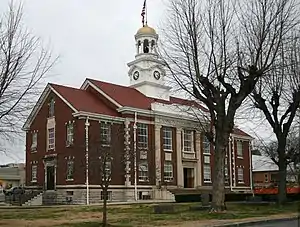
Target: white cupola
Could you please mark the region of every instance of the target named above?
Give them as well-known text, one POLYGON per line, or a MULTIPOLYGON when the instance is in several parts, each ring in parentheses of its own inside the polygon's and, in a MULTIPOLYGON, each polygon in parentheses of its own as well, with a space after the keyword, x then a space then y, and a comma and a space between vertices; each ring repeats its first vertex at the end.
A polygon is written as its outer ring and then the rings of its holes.
POLYGON ((128 63, 129 70, 130 86, 138 90, 145 95, 149 97, 166 100, 169 100, 170 91, 171 87, 165 85, 165 76, 166 74, 164 61, 160 59, 157 50, 158 35, 154 29, 150 27, 147 24, 140 28, 137 32, 135 36, 136 46, 136 51, 135 60, 128 63))

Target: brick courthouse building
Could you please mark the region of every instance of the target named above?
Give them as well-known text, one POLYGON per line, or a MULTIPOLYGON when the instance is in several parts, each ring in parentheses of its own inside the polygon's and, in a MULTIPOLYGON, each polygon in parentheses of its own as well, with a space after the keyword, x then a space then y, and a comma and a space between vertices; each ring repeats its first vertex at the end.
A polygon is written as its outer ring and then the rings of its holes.
MULTIPOLYGON (((136 52, 135 59, 128 64, 129 69, 130 87, 123 86, 90 79, 86 79, 80 88, 73 88, 60 85, 48 84, 23 127, 26 132, 26 184, 28 188, 44 190, 44 196, 51 198, 56 202, 63 203, 69 198, 75 203, 85 203, 100 202, 103 198, 100 186, 100 174, 96 171, 89 171, 88 178, 86 173, 92 161, 98 160, 98 156, 89 151, 92 138, 98 138, 105 143, 115 138, 114 143, 105 145, 113 147, 113 159, 109 166, 112 172, 112 177, 109 189, 109 200, 127 201, 134 199, 136 194, 138 199, 173 199, 173 195, 170 191, 178 190, 196 193, 212 188, 213 152, 212 148, 201 132, 198 119, 188 112, 194 108, 201 109, 204 113, 206 109, 196 102, 170 96, 170 87, 165 85, 165 70, 163 62, 156 52, 158 36, 154 29, 146 25, 137 31, 135 36, 136 44, 136 52), (133 159, 124 159, 125 154, 133 154, 134 125, 136 125, 136 162, 137 170, 135 175, 133 159), (90 194, 87 200, 87 190, 90 194)), ((251 155, 249 149, 252 137, 239 129, 235 129, 230 138, 225 163, 226 187, 228 191, 251 192, 251 155)))

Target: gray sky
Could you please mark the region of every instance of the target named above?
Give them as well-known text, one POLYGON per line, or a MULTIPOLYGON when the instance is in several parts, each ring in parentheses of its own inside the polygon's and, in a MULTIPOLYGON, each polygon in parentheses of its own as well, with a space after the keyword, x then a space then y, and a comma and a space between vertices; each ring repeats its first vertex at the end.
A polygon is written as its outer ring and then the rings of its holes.
MULTIPOLYGON (((41 38, 44 43, 52 51, 54 55, 59 55, 59 61, 55 67, 51 72, 51 76, 49 82, 79 87, 87 77, 119 84, 128 85, 129 81, 127 74, 128 69, 126 64, 130 61, 134 59, 135 51, 135 43, 134 36, 136 32, 142 25, 140 16, 144 0, 51 0, 23 0, 24 8, 24 25, 35 35, 41 38)), ((162 0, 148 0, 148 25, 157 28, 164 11, 164 5, 162 0)), ((25 146, 23 142, 16 140, 11 152, 6 155, 0 153, 0 164, 8 162, 24 161, 25 157, 25 146)), ((0 14, 8 9, 9 0, 0 0, 0 14)), ((6 143, 4 141, 0 141, 0 146, 6 143)), ((15 0, 16 3, 20 1, 15 0)))
MULTIPOLYGON (((52 76, 49 78, 49 82, 78 87, 82 84, 86 77, 102 80, 118 84, 129 85, 129 80, 127 73, 128 69, 126 64, 134 58, 135 52, 135 45, 134 36, 136 32, 141 26, 141 11, 144 0, 53 0, 24 0, 24 24, 35 35, 41 38, 53 53, 60 56, 59 61, 55 67, 51 72, 52 76)), ((162 0, 148 0, 148 24, 158 30, 158 26, 163 18, 165 6, 162 0)), ((13 152, 8 155, 0 154, 0 163, 24 161, 25 157, 25 147, 24 143, 20 141, 16 141, 14 147, 12 148, 13 152)), ((243 119, 241 128, 253 135, 251 132, 265 131, 266 125, 259 125, 259 129, 256 125, 247 124, 247 120, 243 119), (250 125, 251 129, 246 125, 250 125)), ((0 14, 7 9, 9 0, 0 0, 0 14)), ((0 140, 0 146, 4 143, 0 140)))

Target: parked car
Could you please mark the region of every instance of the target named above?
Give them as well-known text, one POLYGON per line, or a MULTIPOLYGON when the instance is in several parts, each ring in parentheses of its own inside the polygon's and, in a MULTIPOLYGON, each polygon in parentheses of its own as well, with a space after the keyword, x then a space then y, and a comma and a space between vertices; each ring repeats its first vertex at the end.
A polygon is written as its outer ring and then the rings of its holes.
POLYGON ((18 187, 13 187, 9 189, 5 190, 4 189, 4 193, 6 196, 20 194, 24 194, 25 191, 23 187, 17 186, 18 187))

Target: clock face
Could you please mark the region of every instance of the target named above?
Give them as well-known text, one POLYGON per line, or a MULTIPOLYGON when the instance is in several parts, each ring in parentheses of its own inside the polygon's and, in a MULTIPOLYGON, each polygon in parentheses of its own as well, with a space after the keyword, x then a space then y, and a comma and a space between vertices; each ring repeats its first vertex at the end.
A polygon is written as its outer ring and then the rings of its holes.
POLYGON ((160 75, 161 76, 159 71, 154 71, 154 73, 153 74, 155 79, 158 80, 160 79, 160 75))
POLYGON ((135 71, 133 75, 133 79, 136 80, 139 78, 139 72, 137 71, 135 71))

